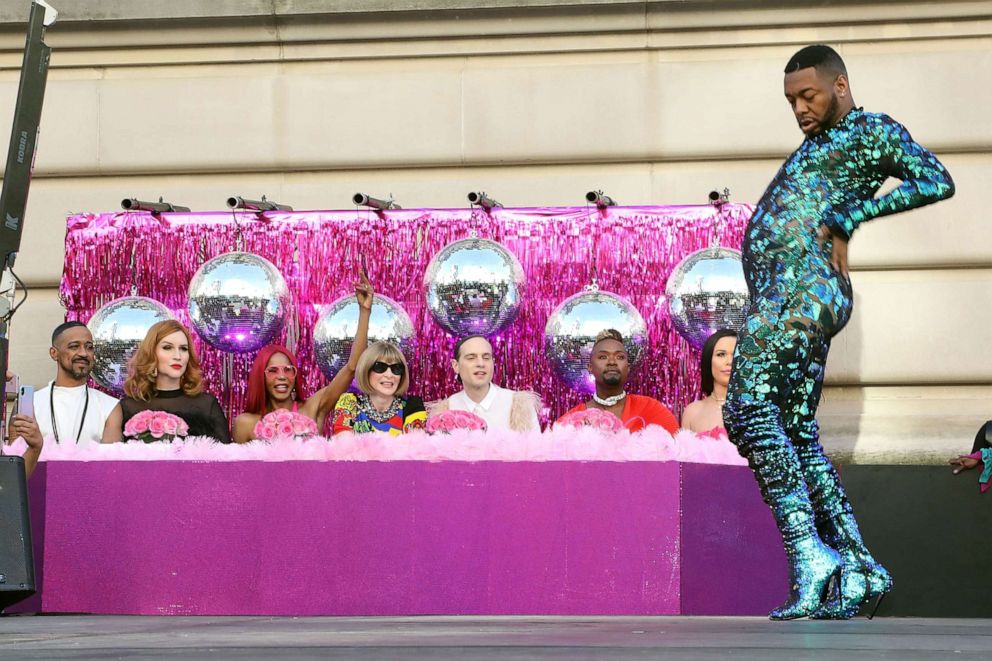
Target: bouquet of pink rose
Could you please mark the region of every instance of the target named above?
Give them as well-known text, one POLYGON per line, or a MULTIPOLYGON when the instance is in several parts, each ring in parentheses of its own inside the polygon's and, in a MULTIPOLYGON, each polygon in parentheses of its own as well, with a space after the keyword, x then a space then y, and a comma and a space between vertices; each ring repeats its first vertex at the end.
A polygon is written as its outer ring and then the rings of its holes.
POLYGON ((617 432, 624 428, 622 421, 616 416, 610 412, 595 408, 588 408, 584 410, 575 411, 564 416, 558 420, 555 426, 591 427, 603 431, 617 432))
POLYGON ((285 440, 292 440, 298 438, 304 438, 316 435, 318 432, 316 424, 313 420, 302 414, 285 409, 277 409, 263 416, 255 426, 254 431, 255 438, 266 441, 285 440))
POLYGON ((141 440, 147 443, 162 441, 171 441, 178 437, 186 437, 189 432, 188 424, 181 418, 173 414, 158 410, 144 410, 129 419, 124 428, 125 437, 141 440))
POLYGON ((457 430, 480 430, 485 431, 487 427, 485 420, 471 412, 460 410, 448 410, 428 418, 426 425, 426 431, 431 434, 441 433, 449 434, 457 430))

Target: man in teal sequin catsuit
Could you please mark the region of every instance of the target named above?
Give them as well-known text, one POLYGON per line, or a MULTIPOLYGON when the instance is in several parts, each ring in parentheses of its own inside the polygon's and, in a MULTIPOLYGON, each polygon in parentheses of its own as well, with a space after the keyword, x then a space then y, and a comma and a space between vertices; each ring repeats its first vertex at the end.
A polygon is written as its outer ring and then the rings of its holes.
POLYGON ((751 467, 781 533, 789 562, 791 583, 789 599, 770 614, 771 619, 816 618, 849 618, 891 589, 892 578, 865 548, 842 484, 821 446, 815 417, 831 338, 846 325, 852 310, 852 294, 847 265, 847 246, 853 232, 864 221, 930 204, 953 195, 954 185, 946 170, 933 154, 915 142, 905 128, 885 114, 869 113, 854 105, 844 63, 834 49, 816 44, 799 50, 786 65, 783 89, 806 140, 786 160, 760 199, 746 230, 742 248, 743 262, 752 302, 736 348, 733 373, 723 413, 729 436, 751 467), (873 197, 890 176, 903 182, 885 196, 873 197))

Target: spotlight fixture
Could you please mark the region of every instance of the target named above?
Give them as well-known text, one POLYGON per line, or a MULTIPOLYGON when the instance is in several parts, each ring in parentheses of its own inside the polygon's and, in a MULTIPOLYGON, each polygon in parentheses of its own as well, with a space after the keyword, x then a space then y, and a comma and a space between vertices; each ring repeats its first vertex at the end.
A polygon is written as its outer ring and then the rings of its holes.
POLYGON ((588 203, 593 204, 599 208, 603 208, 617 205, 616 200, 604 194, 602 190, 588 191, 585 196, 588 203))
POLYGON ((475 191, 468 193, 467 198, 470 203, 471 204, 480 206, 487 211, 491 210, 493 208, 502 207, 503 205, 496 200, 490 197, 484 192, 476 192, 475 191))
POLYGON ((161 196, 158 202, 152 202, 129 198, 122 200, 121 207, 127 211, 147 211, 156 214, 166 212, 190 212, 190 207, 175 205, 170 202, 165 202, 161 196))
POLYGON ((377 211, 390 210, 398 210, 402 208, 395 203, 394 197, 390 194, 389 198, 385 200, 375 198, 363 193, 355 193, 352 198, 353 203, 357 206, 367 206, 377 211))
POLYGON ((241 209, 260 212, 271 211, 293 211, 291 206, 279 204, 268 200, 264 194, 260 200, 252 200, 243 198, 239 196, 229 197, 226 202, 227 206, 232 210, 241 209))
POLYGON ((730 188, 724 188, 722 193, 716 190, 710 191, 708 195, 708 199, 710 204, 716 207, 720 207, 729 202, 730 194, 730 188))

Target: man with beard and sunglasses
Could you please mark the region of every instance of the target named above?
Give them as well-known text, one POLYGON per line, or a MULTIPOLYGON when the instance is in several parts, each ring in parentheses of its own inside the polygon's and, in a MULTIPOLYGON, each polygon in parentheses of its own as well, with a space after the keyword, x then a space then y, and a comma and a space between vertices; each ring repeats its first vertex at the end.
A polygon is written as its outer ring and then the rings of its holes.
POLYGON ((658 425, 673 434, 678 430, 679 424, 673 413, 660 402, 650 397, 626 393, 625 389, 629 374, 629 357, 620 332, 614 329, 607 329, 597 334, 590 356, 588 369, 595 379, 595 393, 590 400, 571 409, 565 415, 592 408, 596 408, 610 412, 621 420, 625 428, 632 432, 640 431, 649 425, 658 425))
POLYGON ((116 399, 86 385, 94 365, 95 359, 92 334, 84 323, 71 320, 58 326, 52 334, 52 345, 48 353, 57 364, 56 379, 34 393, 35 420, 45 438, 53 438, 58 443, 74 443, 82 441, 99 441, 103 440, 108 418, 118 403, 116 399))
POLYGON ((848 241, 863 222, 940 201, 954 194, 954 185, 945 168, 932 153, 914 141, 906 129, 887 115, 867 112, 855 105, 843 60, 829 46, 815 45, 800 49, 785 66, 784 95, 806 140, 784 162, 758 203, 746 229, 742 245, 743 266, 752 302, 739 336, 723 416, 730 439, 748 461, 781 534, 791 573, 789 598, 769 616, 781 620, 803 617, 847 619, 891 590, 892 578, 866 549, 842 484, 820 445, 816 416, 830 341, 850 319, 853 297, 848 272, 848 241), (877 198, 876 194, 890 176, 902 184, 877 198))

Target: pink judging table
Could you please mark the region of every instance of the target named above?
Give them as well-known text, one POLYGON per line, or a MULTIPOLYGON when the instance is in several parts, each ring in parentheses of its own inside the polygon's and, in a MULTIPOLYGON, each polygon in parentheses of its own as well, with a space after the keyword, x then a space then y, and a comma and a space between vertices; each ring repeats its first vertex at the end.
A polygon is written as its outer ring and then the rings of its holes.
POLYGON ((388 615, 443 614, 763 614, 783 600, 788 586, 784 557, 772 520, 747 467, 670 462, 549 461, 545 462, 454 461, 320 462, 55 461, 41 464, 31 482, 31 503, 40 591, 15 610, 120 614, 388 615))

